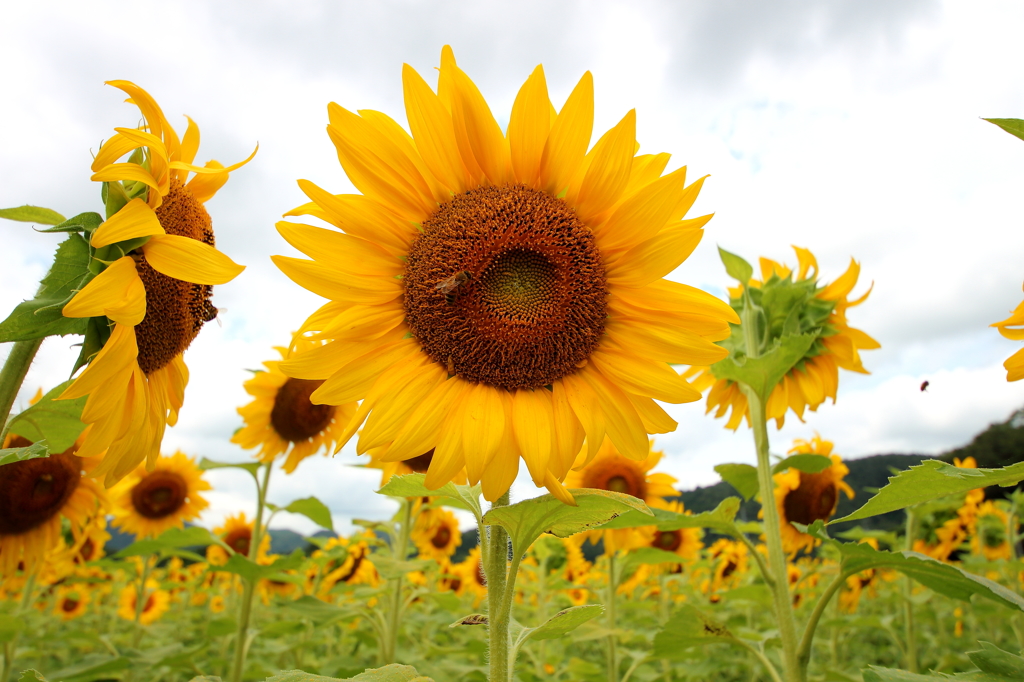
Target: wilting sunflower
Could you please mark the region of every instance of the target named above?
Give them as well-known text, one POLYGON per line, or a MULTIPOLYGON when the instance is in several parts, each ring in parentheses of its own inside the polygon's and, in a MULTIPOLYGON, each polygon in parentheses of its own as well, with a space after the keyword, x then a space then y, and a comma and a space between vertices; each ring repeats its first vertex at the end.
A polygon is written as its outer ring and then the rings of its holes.
POLYGON ((228 179, 228 174, 250 159, 226 168, 212 160, 203 167, 192 165, 199 143, 199 129, 192 120, 180 140, 151 95, 127 80, 109 82, 126 93, 139 108, 146 122, 137 129, 121 128, 100 147, 92 166, 92 180, 102 182, 108 220, 92 233, 93 265, 107 266, 63 307, 64 317, 91 318, 85 347, 101 347, 61 399, 89 396, 81 419, 91 426, 79 454, 89 458, 107 452, 93 474, 104 477, 108 488, 145 460, 151 465, 157 459, 165 426, 175 424, 189 376, 182 356, 202 327, 218 313, 210 301, 212 286, 229 282, 244 269, 215 248, 212 223, 204 205, 228 179))
MULTIPOLYGON (((29 572, 33 571, 49 552, 63 549, 62 524, 65 518, 76 537, 99 514, 103 514, 108 504, 105 493, 93 480, 85 476, 85 462, 75 454, 77 444, 62 453, 11 463, 0 467, 0 578, 13 575, 20 567, 29 572)), ((8 434, 3 448, 27 447, 32 443, 22 436, 8 434)))
MULTIPOLYGON (((248 557, 254 529, 253 522, 247 520, 244 511, 237 514, 227 517, 223 525, 213 530, 234 552, 248 557)), ((222 565, 228 561, 228 553, 218 545, 210 545, 207 549, 207 559, 211 565, 222 565)), ((257 561, 261 563, 265 561, 270 548, 270 538, 269 533, 264 533, 257 551, 257 561)))
MULTIPOLYGON (((169 610, 171 598, 169 592, 160 588, 155 580, 148 580, 144 594, 145 601, 139 616, 139 623, 146 625, 152 624, 169 610)), ((126 620, 132 621, 136 620, 136 606, 138 602, 138 588, 134 585, 129 585, 121 590, 117 615, 126 620)))
MULTIPOLYGON (((607 439, 588 463, 589 451, 586 447, 581 451, 577 460, 577 468, 570 471, 565 480, 566 488, 592 488, 627 494, 652 504, 664 497, 673 497, 679 494, 672 484, 677 480, 666 473, 649 473, 662 459, 663 451, 653 451, 653 441, 649 441, 647 457, 639 459, 629 458, 620 453, 611 440, 607 439)), ((618 550, 635 548, 644 544, 644 538, 634 529, 617 529, 601 531, 590 531, 584 535, 593 543, 603 538, 605 553, 612 553, 618 550)))
POLYGON ((436 508, 420 514, 413 529, 411 536, 421 556, 425 558, 432 558, 439 562, 446 560, 453 555, 462 542, 461 532, 455 515, 446 509, 436 508))
POLYGON ((62 621, 67 621, 84 615, 91 597, 83 584, 72 586, 59 586, 56 591, 54 607, 54 614, 60 617, 62 621))
MULTIPOLYGON (((794 246, 799 264, 796 274, 787 266, 765 258, 760 259, 762 280, 751 279, 747 286, 759 293, 772 289, 779 293, 772 298, 782 307, 774 309, 763 299, 769 319, 769 340, 776 338, 797 318, 800 332, 821 329, 821 333, 807 353, 774 388, 765 407, 767 419, 775 419, 778 428, 783 427, 787 410, 792 409, 801 421, 806 410, 815 411, 827 399, 836 400, 839 368, 865 374, 859 351, 880 348, 880 344, 864 332, 848 326, 845 310, 865 302, 871 289, 856 300, 847 300, 859 277, 860 265, 852 260, 846 272, 828 286, 819 286, 817 260, 809 250, 794 246), (804 306, 797 317, 788 315, 793 304, 804 306)), ((684 373, 700 391, 711 388, 707 400, 707 413, 716 410, 715 417, 720 418, 732 410, 725 428, 736 430, 746 416, 749 425, 748 401, 736 382, 716 378, 709 367, 695 366, 684 373)), ((731 306, 742 309, 744 285, 729 288, 731 306)), ((743 334, 737 327, 733 334, 743 334)))
POLYGON ((838 505, 840 490, 852 499, 855 492, 842 480, 849 471, 838 454, 832 454, 833 443, 816 436, 811 440, 796 439, 788 454, 817 454, 830 457, 832 465, 818 473, 808 473, 792 468, 774 475, 775 487, 774 491, 775 501, 781 522, 781 534, 785 551, 793 555, 801 549, 809 551, 817 544, 815 538, 799 531, 793 526, 793 522, 809 525, 817 520, 828 520, 834 513, 838 505))
POLYGON ((523 458, 534 482, 572 503, 561 483, 586 437, 593 454, 607 437, 629 458, 645 458, 648 434, 672 431, 677 424, 654 400, 677 403, 699 400, 699 394, 668 363, 711 364, 727 354, 712 342, 726 338, 737 315, 723 302, 703 291, 663 279, 686 259, 698 243, 710 215, 683 220, 698 195, 702 179, 687 185, 685 168, 663 175, 669 154, 636 155, 635 113, 631 111, 588 152, 593 125, 593 78, 587 72, 557 114, 549 99, 543 69, 538 66, 517 95, 506 132, 500 129, 482 95, 445 46, 442 52, 437 93, 407 64, 403 71, 406 112, 411 134, 385 114, 366 110, 354 113, 330 103, 328 131, 344 170, 362 195, 334 195, 305 180, 298 183, 312 201, 287 214, 319 217, 343 232, 287 222, 277 224, 284 238, 313 261, 277 256, 273 261, 296 283, 331 300, 302 326, 327 344, 289 359, 280 366, 288 376, 325 382, 310 398, 324 405, 363 401, 342 437, 343 443, 361 428, 357 452, 388 444, 387 461, 409 460, 434 449, 425 485, 436 489, 465 467, 471 484, 482 483, 484 496, 492 502, 508 490, 523 458))
POLYGON ((183 528, 184 522, 196 520, 202 511, 208 507, 208 503, 198 492, 211 489, 211 485, 202 478, 202 472, 190 458, 180 451, 171 456, 162 456, 156 460, 151 471, 140 465, 114 488, 112 495, 114 499, 114 526, 139 538, 156 537, 171 528, 183 528))
MULTIPOLYGON (((1002 321, 994 323, 990 326, 998 328, 1000 334, 1009 339, 1019 341, 1024 339, 1024 301, 1022 301, 1008 318, 1002 321)), ((1024 348, 1021 348, 1008 358, 1004 363, 1007 373, 1007 382, 1013 382, 1024 378, 1024 348)))
MULTIPOLYGON (((356 402, 339 405, 313 404, 308 397, 324 382, 317 380, 290 378, 279 370, 281 359, 263 362, 266 371, 258 371, 244 385, 245 390, 254 400, 238 410, 246 425, 232 436, 231 441, 246 449, 261 448, 257 455, 262 462, 271 462, 279 455, 287 453, 283 466, 285 473, 291 473, 302 460, 324 449, 333 448, 342 428, 348 424, 356 410, 356 402)), ((322 344, 301 336, 294 336, 292 346, 295 352, 315 349, 322 344)), ((275 347, 283 360, 287 359, 290 352, 288 348, 275 347)))

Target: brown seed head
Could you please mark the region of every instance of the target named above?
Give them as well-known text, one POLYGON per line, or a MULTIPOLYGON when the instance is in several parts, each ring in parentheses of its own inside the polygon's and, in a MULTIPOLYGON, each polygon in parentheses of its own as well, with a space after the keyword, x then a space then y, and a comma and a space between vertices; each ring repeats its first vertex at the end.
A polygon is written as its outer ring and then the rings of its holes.
POLYGON ((787 521, 809 525, 818 520, 827 520, 835 511, 838 501, 838 489, 831 471, 827 470, 816 474, 800 472, 800 485, 786 494, 783 505, 787 521))
MULTIPOLYGON (((45 523, 62 509, 81 481, 81 465, 70 449, 64 453, 12 463, 0 467, 0 535, 11 535, 25 533, 45 523)), ((26 447, 32 443, 21 436, 15 436, 8 445, 13 448, 26 447)))
POLYGON ((310 402, 310 395, 324 382, 320 380, 310 380, 290 378, 281 387, 276 395, 270 417, 271 423, 276 432, 284 439, 294 443, 304 441, 318 434, 329 425, 336 408, 331 405, 317 405, 310 402))
POLYGON ((149 519, 160 519, 175 513, 188 501, 188 487, 184 478, 176 472, 166 471, 158 469, 145 475, 131 490, 131 499, 133 508, 140 515, 149 519))

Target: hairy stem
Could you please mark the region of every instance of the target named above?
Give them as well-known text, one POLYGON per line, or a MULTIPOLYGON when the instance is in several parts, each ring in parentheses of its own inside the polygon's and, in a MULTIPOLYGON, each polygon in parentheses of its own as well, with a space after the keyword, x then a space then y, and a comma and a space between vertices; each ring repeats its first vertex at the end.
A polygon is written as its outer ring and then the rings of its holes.
POLYGON ((614 632, 616 625, 616 564, 615 559, 616 551, 608 551, 608 592, 606 600, 606 619, 607 627, 612 633, 607 638, 606 661, 608 682, 618 682, 618 667, 617 638, 614 632))
MULTIPOLYGON (((503 604, 507 585, 508 555, 508 536, 506 531, 498 525, 486 526, 481 525, 479 529, 481 544, 486 541, 488 547, 484 564, 487 587, 489 655, 489 682, 510 682, 512 673, 510 658, 511 644, 509 637, 509 618, 503 604)), ((492 508, 507 506, 511 497, 507 492, 492 504, 492 508)))
POLYGON ((15 342, 0 372, 0 445, 7 432, 7 422, 16 397, 25 378, 29 368, 43 340, 43 338, 26 341, 15 342))
POLYGON ((799 663, 805 671, 811 658, 813 641, 817 626, 830 600, 845 582, 848 574, 840 571, 819 598, 811 615, 805 627, 804 633, 799 646, 799 663))

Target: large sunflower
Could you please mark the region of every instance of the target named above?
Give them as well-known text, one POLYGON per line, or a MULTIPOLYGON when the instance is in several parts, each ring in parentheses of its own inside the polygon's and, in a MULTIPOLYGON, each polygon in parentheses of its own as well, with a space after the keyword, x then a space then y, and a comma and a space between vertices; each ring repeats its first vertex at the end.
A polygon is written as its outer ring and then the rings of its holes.
MULTIPOLYGON (((279 455, 288 452, 282 468, 290 474, 301 461, 323 449, 333 447, 342 428, 348 424, 356 410, 356 402, 339 405, 313 404, 308 397, 324 382, 316 380, 290 378, 279 370, 281 359, 263 362, 266 371, 259 371, 244 384, 245 391, 255 399, 237 410, 246 425, 232 436, 231 441, 246 449, 261 448, 257 456, 264 462, 271 462, 279 455)), ((321 345, 300 335, 293 338, 294 351, 311 350, 321 345)), ((275 347, 284 361, 291 354, 288 348, 275 347)))
POLYGON ((156 460, 151 471, 147 472, 145 466, 139 466, 115 487, 112 493, 115 505, 113 525, 140 538, 156 537, 171 528, 183 528, 184 522, 195 520, 209 504, 198 492, 212 489, 210 484, 202 478, 202 472, 188 456, 181 452, 177 452, 172 456, 162 456, 156 460))
MULTIPOLYGON (((994 323, 990 326, 998 328, 1000 334, 1009 339, 1019 341, 1024 339, 1024 301, 1022 301, 1008 318, 1002 321, 994 323)), ((1007 373, 1007 381, 1011 382, 1021 380, 1024 376, 1024 348, 1021 348, 1008 358, 1004 363, 1007 373)))
POLYGON ((818 520, 827 521, 834 513, 838 505, 840 490, 852 499, 855 493, 843 479, 850 472, 838 454, 833 454, 833 443, 816 436, 809 441, 798 438, 787 454, 817 454, 829 457, 833 463, 819 473, 808 473, 792 468, 774 475, 775 486, 774 499, 781 521, 781 532, 784 550, 793 555, 802 548, 809 551, 816 545, 815 538, 796 529, 792 522, 809 525, 818 520))
POLYGON ((593 125, 593 78, 587 72, 557 114, 549 100, 543 69, 538 66, 519 92, 503 133, 482 96, 446 46, 442 52, 437 93, 407 64, 402 73, 410 134, 385 114, 373 111, 352 112, 330 103, 328 131, 344 170, 362 195, 334 195, 303 179, 299 185, 312 201, 287 214, 319 217, 343 232, 287 222, 277 224, 284 238, 313 261, 277 256, 273 260, 296 283, 330 300, 301 329, 328 343, 282 362, 281 371, 296 378, 325 381, 310 399, 323 405, 363 401, 342 437, 342 443, 360 430, 357 452, 390 444, 386 459, 401 462, 435 450, 426 478, 427 487, 438 488, 465 467, 470 483, 481 482, 485 497, 493 501, 508 490, 523 458, 534 482, 572 503, 561 483, 586 437, 593 455, 607 436, 622 453, 636 460, 648 455, 647 434, 670 432, 677 424, 654 400, 681 404, 700 396, 668 363, 711 364, 727 354, 712 342, 726 338, 738 317, 725 303, 702 291, 665 279, 697 246, 710 215, 683 220, 697 196, 703 179, 686 186, 685 167, 663 176, 669 154, 636 155, 635 113, 631 111, 588 151, 593 125))
MULTIPOLYGON (((63 549, 62 523, 66 518, 76 538, 96 516, 103 513, 107 505, 105 491, 86 475, 83 460, 75 455, 76 445, 61 453, 56 453, 44 458, 29 459, 0 466, 0 578, 14 575, 20 565, 27 572, 32 572, 48 553, 63 549)), ((27 447, 32 443, 21 435, 7 435, 3 448, 27 447)))
POLYGON ((92 233, 93 266, 106 267, 63 307, 65 317, 91 318, 85 347, 101 347, 84 371, 60 397, 66 399, 89 396, 81 419, 92 426, 79 452, 85 458, 107 453, 93 474, 104 476, 108 488, 145 460, 151 466, 157 458, 165 426, 175 424, 189 376, 182 356, 205 322, 213 319, 217 311, 210 301, 212 286, 230 281, 244 269, 215 248, 212 224, 204 205, 228 179, 228 174, 250 159, 226 168, 212 160, 203 167, 192 165, 199 143, 199 129, 192 120, 180 140, 151 95, 127 80, 109 82, 126 93, 139 108, 146 122, 139 129, 116 128, 116 134, 102 145, 92 164, 92 180, 102 182, 108 219, 92 233), (127 154, 132 154, 126 162, 118 161, 127 154))
MULTIPOLYGON (((870 294, 870 290, 854 301, 847 300, 859 277, 860 265, 852 260, 846 272, 828 286, 818 286, 818 265, 815 257, 809 250, 795 246, 799 269, 795 272, 787 266, 766 258, 760 258, 762 280, 751 279, 746 286, 760 290, 771 287, 779 292, 774 300, 785 302, 795 301, 804 291, 811 296, 799 317, 800 331, 821 328, 822 332, 803 359, 794 366, 774 388, 765 407, 767 419, 775 419, 778 429, 783 426, 787 411, 791 409, 802 422, 806 409, 814 411, 829 398, 836 400, 839 368, 864 374, 868 373, 860 360, 860 351, 880 348, 880 344, 865 333, 848 325, 845 311, 864 302, 870 294)), ((695 366, 686 371, 683 376, 693 379, 693 385, 702 391, 710 389, 707 399, 707 413, 716 410, 715 417, 720 418, 732 411, 725 428, 736 430, 744 418, 749 422, 747 399, 736 382, 716 378, 708 366, 695 366)), ((787 316, 769 320, 768 333, 773 337, 795 322, 787 316)), ((729 288, 731 303, 734 307, 742 305, 744 285, 729 288)), ((783 313, 790 310, 782 306, 783 313)))

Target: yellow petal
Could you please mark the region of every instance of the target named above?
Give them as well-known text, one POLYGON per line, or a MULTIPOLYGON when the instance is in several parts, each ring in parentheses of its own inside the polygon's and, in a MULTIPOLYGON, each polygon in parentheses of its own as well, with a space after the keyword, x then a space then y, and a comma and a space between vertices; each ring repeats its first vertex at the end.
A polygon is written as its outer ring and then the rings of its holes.
POLYGON ((107 182, 128 180, 142 183, 159 192, 160 184, 151 173, 141 166, 133 163, 117 163, 106 166, 89 178, 93 181, 107 182))
MULTIPOLYGON (((623 195, 625 197, 630 197, 651 183, 656 181, 663 173, 671 157, 667 152, 657 154, 647 154, 634 156, 631 167, 629 181, 623 195)), ((685 177, 685 166, 680 169, 685 177)))
POLYGON ((379 338, 404 322, 405 312, 400 303, 396 301, 388 304, 373 306, 356 305, 341 313, 324 331, 324 335, 336 340, 367 341, 379 338))
POLYGON ((485 464, 494 456, 504 439, 506 418, 504 407, 499 390, 485 384, 470 384, 471 390, 464 396, 465 406, 463 411, 462 438, 463 450, 466 454, 466 465, 467 473, 471 481, 480 480, 485 464))
POLYGON ((366 305, 383 304, 402 296, 404 292, 400 280, 395 278, 381 277, 372 278, 359 275, 352 275, 336 268, 326 266, 316 262, 281 256, 272 256, 271 259, 285 275, 304 288, 325 298, 366 305))
POLYGON ((404 157, 408 158, 424 181, 428 186, 434 201, 438 204, 447 201, 451 198, 451 189, 435 178, 423 160, 416 147, 415 141, 407 131, 396 121, 386 114, 372 110, 358 110, 358 114, 366 123, 374 128, 391 142, 398 147, 404 157))
POLYGON ((463 158, 470 154, 490 182, 496 185, 503 184, 509 180, 510 163, 508 145, 484 98, 472 80, 457 66, 453 66, 452 73, 454 98, 453 100, 452 117, 457 139, 463 158))
POLYGON ((550 110, 552 106, 548 94, 543 67, 538 65, 520 90, 514 102, 508 127, 508 135, 512 167, 516 181, 532 187, 537 186, 541 159, 546 141, 551 128, 550 110))
POLYGON ((570 506, 578 506, 572 495, 550 471, 545 471, 545 479, 543 484, 551 494, 564 503, 570 506))
POLYGON ((740 324, 740 318, 728 303, 704 291, 691 286, 667 280, 658 280, 642 288, 621 288, 612 293, 612 298, 619 297, 636 306, 643 308, 676 312, 702 314, 711 317, 723 319, 734 324, 740 324))
POLYGON ((703 235, 701 227, 711 219, 712 214, 698 218, 684 221, 627 251, 623 256, 607 267, 607 277, 610 284, 633 288, 643 287, 669 274, 686 260, 699 243, 703 235))
POLYGON ((678 424, 664 409, 653 400, 645 397, 626 394, 640 417, 648 434, 660 434, 674 432, 678 424))
POLYGON ((407 118, 417 149, 433 175, 454 193, 461 193, 470 186, 468 175, 459 151, 450 114, 438 98, 418 73, 406 63, 403 67, 403 86, 407 118))
POLYGON ((574 413, 585 431, 588 448, 587 463, 597 454, 599 448, 605 440, 606 428, 604 416, 597 395, 588 382, 583 379, 580 374, 564 376, 561 381, 566 390, 566 396, 574 413))
POLYGON ((191 238, 174 235, 158 235, 152 237, 142 248, 148 263, 156 270, 167 276, 184 281, 207 285, 218 285, 228 283, 246 268, 235 263, 227 256, 212 246, 191 238))
POLYGON ((382 392, 379 399, 372 408, 359 439, 357 451, 360 455, 372 448, 384 445, 396 438, 404 426, 409 423, 413 412, 420 408, 432 392, 448 380, 447 371, 431 361, 407 376, 394 378, 396 389, 389 393, 382 392))
POLYGON ((141 198, 135 198, 98 227, 91 239, 92 247, 99 248, 121 241, 147 236, 157 235, 165 233, 154 211, 141 198))
POLYGON ((193 163, 200 144, 200 131, 198 125, 190 117, 186 115, 188 123, 186 131, 181 141, 180 156, 179 160, 187 164, 193 163))
POLYGON ((461 390, 463 382, 457 379, 449 379, 436 387, 418 407, 414 410, 383 458, 383 461, 401 461, 424 454, 436 445, 439 441, 441 425, 447 416, 456 393, 461 390))
MULTIPOLYGON (((195 199, 201 203, 204 203, 212 198, 220 188, 224 186, 230 177, 227 173, 221 174, 197 174, 186 184, 186 188, 190 191, 195 199)), ((224 169, 223 165, 214 160, 206 162, 205 167, 209 169, 224 169)))
POLYGON ((168 154, 174 154, 178 151, 180 144, 176 133, 168 123, 161 109, 155 100, 144 90, 130 81, 120 80, 106 81, 106 83, 123 91, 130 97, 132 102, 139 108, 145 118, 151 133, 164 140, 168 154))
POLYGON ((133 151, 140 146, 136 140, 127 137, 119 133, 104 141, 96 155, 91 165, 91 170, 95 172, 109 165, 114 163, 125 155, 133 151))
POLYGON ((642 421, 630 402, 627 395, 599 372, 588 365, 579 375, 590 385, 596 395, 603 415, 608 438, 623 455, 638 461, 646 458, 650 450, 647 434, 643 427, 642 421))
POLYGON ((599 244, 602 251, 628 246, 632 246, 655 236, 669 222, 682 216, 673 217, 681 193, 685 185, 686 171, 684 167, 651 183, 618 206, 607 221, 595 231, 599 236, 599 244))
POLYGON ((418 343, 410 339, 405 339, 382 347, 355 359, 345 365, 328 378, 318 389, 311 394, 310 399, 314 404, 325 404, 338 405, 363 399, 381 373, 394 364, 419 351, 418 343))
POLYGON ((412 223, 402 219, 383 206, 362 195, 333 195, 306 180, 298 180, 299 188, 327 213, 327 220, 349 234, 377 244, 395 255, 403 256, 408 252, 409 246, 418 233, 412 223))
POLYGON ((494 502, 508 491, 518 475, 521 457, 515 444, 515 439, 508 433, 502 445, 488 464, 481 477, 481 483, 482 491, 486 500, 494 502))
POLYGON ((115 324, 110 337, 103 347, 79 376, 60 396, 60 400, 79 398, 89 394, 121 372, 124 368, 135 363, 138 353, 134 328, 127 325, 115 324))
POLYGON ((558 195, 567 188, 587 152, 593 131, 594 105, 593 75, 588 71, 582 76, 554 121, 542 154, 540 173, 541 188, 554 195, 558 195))
POLYGON ((635 132, 636 121, 635 110, 631 110, 620 122, 600 139, 591 153, 593 157, 576 195, 571 189, 566 198, 569 203, 574 206, 581 219, 586 223, 613 205, 618 201, 628 182, 636 145, 635 132))
POLYGON ((545 388, 535 390, 525 389, 517 390, 513 396, 512 409, 513 426, 516 441, 536 485, 542 486, 551 452, 552 436, 551 430, 553 418, 550 396, 545 388))
POLYGON ((815 295, 824 300, 839 300, 847 296, 851 292, 857 281, 859 276, 860 268, 859 264, 851 258, 850 264, 846 272, 833 282, 815 295))
POLYGON ((614 349, 606 344, 592 354, 590 360, 604 376, 612 380, 625 391, 671 403, 682 403, 700 400, 702 394, 691 386, 667 364, 642 358, 623 350, 614 349))
POLYGON ((316 260, 353 273, 370 276, 394 277, 404 272, 404 265, 400 260, 369 241, 335 231, 301 224, 280 221, 276 225, 277 230, 288 243, 306 255, 316 260))
POLYGON ((1004 363, 1004 367, 1007 371, 1007 382, 1013 382, 1024 378, 1024 349, 1021 349, 1009 357, 1004 363))
POLYGON ((65 317, 76 318, 107 316, 119 323, 130 326, 136 326, 144 317, 146 300, 144 287, 137 273, 134 260, 129 255, 117 260, 89 282, 64 307, 62 312, 65 317))
POLYGON ((357 351, 353 352, 353 344, 342 341, 333 341, 326 344, 291 354, 288 358, 278 364, 278 369, 289 377, 307 380, 324 380, 362 354, 357 351))
POLYGON ((700 365, 712 365, 728 356, 728 351, 704 338, 685 329, 666 325, 654 325, 620 321, 612 319, 606 325, 605 331, 618 346, 629 349, 634 353, 673 364, 700 365))
POLYGON ((798 272, 797 279, 801 280, 816 277, 818 273, 818 265, 815 257, 812 252, 805 248, 791 245, 797 255, 798 261, 798 272))
POLYGON ((241 168, 252 160, 258 152, 259 147, 258 143, 252 152, 243 160, 226 167, 217 162, 215 167, 209 162, 203 166, 198 166, 188 162, 182 161, 173 161, 168 164, 170 168, 176 170, 182 170, 198 174, 221 175, 227 174, 241 168))
POLYGON ((465 465, 465 455, 460 431, 463 420, 462 414, 468 405, 466 399, 472 385, 467 382, 460 382, 461 386, 456 388, 451 403, 450 411, 441 426, 441 432, 423 484, 428 488, 436 489, 451 481, 465 465))
POLYGON ((564 478, 571 467, 583 444, 585 436, 585 431, 577 418, 569 401, 566 387, 562 381, 555 381, 552 385, 551 397, 553 414, 552 453, 547 469, 558 479, 564 478))
POLYGON ((129 282, 124 298, 119 303, 107 306, 105 315, 116 323, 132 326, 140 324, 146 315, 146 295, 145 286, 141 278, 137 277, 129 282))

